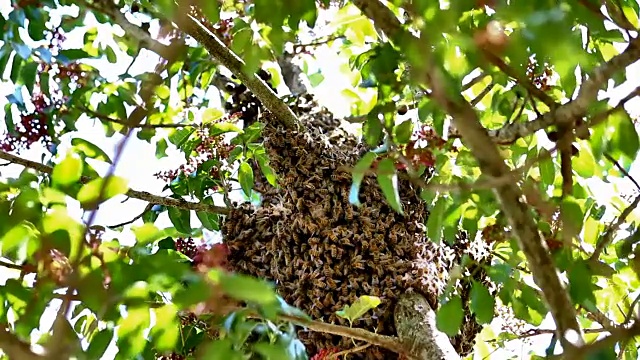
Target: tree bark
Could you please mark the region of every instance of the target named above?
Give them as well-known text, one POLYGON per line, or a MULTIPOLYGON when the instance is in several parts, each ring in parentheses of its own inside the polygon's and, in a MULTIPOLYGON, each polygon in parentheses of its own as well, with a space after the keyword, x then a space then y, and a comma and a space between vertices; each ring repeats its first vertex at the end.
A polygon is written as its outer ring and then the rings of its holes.
POLYGON ((422 360, 459 360, 460 358, 451 344, 447 335, 438 330, 436 326, 436 322, 435 313, 427 301, 422 295, 415 293, 406 293, 400 296, 394 311, 394 316, 396 331, 399 338, 413 357, 422 360))

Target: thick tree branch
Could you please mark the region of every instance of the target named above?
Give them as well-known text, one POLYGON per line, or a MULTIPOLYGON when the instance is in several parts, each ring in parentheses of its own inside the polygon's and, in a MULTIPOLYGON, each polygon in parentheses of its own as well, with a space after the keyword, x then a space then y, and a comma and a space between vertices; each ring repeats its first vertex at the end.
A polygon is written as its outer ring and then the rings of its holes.
POLYGON ((422 360, 458 360, 460 358, 451 344, 447 335, 439 331, 436 326, 435 313, 424 297, 416 293, 408 293, 400 296, 395 308, 394 313, 395 326, 399 337, 408 349, 411 354, 422 360))
MULTIPOLYGON (((227 208, 208 204, 191 202, 181 199, 170 198, 154 195, 148 192, 133 190, 129 190, 125 195, 129 197, 145 201, 149 203, 188 210, 201 211, 225 215, 230 211, 227 208)), ((36 170, 44 173, 51 174, 53 170, 51 167, 19 157, 3 151, 0 151, 0 158, 22 166, 36 170)), ((94 179, 84 177, 80 180, 85 183, 94 179)))
MULTIPOLYGON (((522 193, 515 183, 509 183, 496 188, 494 191, 509 222, 532 271, 533 278, 543 292, 544 298, 556 323, 558 334, 564 348, 568 349, 575 345, 582 345, 582 338, 576 312, 560 279, 548 249, 527 206, 522 200, 522 193), (579 343, 571 344, 566 337, 571 329, 579 335, 579 343)), ((438 68, 427 60, 426 64, 420 69, 422 73, 418 80, 431 87, 433 98, 452 116, 454 125, 460 132, 465 144, 472 152, 478 161, 483 173, 495 178, 505 176, 509 170, 497 148, 481 124, 475 111, 460 93, 452 99, 443 75, 438 68)), ((416 51, 421 51, 425 54, 429 53, 427 40, 399 33, 404 31, 399 21, 387 7, 377 0, 355 0, 354 2, 366 16, 373 20, 392 39, 401 39, 416 51)), ((579 112, 573 106, 570 111, 565 109, 560 115, 573 119, 579 112)), ((602 80, 604 71, 597 71, 596 80, 602 80)), ((588 90, 594 87, 593 82, 586 84, 588 90)), ((585 93, 590 96, 591 91, 585 93)), ((423 30, 421 37, 425 35, 423 30)))
POLYGON ((218 38, 190 13, 185 14, 179 14, 174 20, 182 31, 196 39, 211 55, 215 60, 228 69, 245 85, 278 120, 289 129, 296 129, 302 126, 293 112, 273 91, 262 79, 254 74, 247 74, 244 61, 226 47, 218 38))
POLYGON ((10 332, 6 330, 4 323, 0 328, 0 349, 7 355, 9 359, 24 360, 40 360, 44 359, 44 357, 34 353, 31 349, 30 344, 21 340, 14 335, 10 332))

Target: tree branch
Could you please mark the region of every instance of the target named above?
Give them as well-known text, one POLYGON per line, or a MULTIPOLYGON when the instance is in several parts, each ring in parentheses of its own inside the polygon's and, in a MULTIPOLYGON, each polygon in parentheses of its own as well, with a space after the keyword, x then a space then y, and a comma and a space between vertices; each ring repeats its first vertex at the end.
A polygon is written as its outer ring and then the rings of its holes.
POLYGON ((624 209, 618 218, 616 222, 611 224, 607 229, 605 233, 597 244, 595 249, 589 260, 593 261, 598 259, 604 250, 611 242, 615 233, 619 228, 626 220, 626 219, 631 213, 640 203, 640 195, 635 198, 635 199, 629 206, 624 209))
POLYGON ((211 55, 217 61, 232 72, 261 102, 265 108, 275 115, 275 118, 289 129, 300 129, 302 126, 294 113, 271 89, 262 79, 254 74, 246 74, 244 61, 225 46, 216 35, 209 30, 198 20, 193 16, 191 11, 185 8, 185 14, 178 14, 174 20, 182 31, 196 39, 211 55))
MULTIPOLYGON (((227 215, 229 212, 228 208, 201 203, 190 202, 183 199, 177 199, 159 196, 143 191, 129 190, 125 195, 129 197, 145 201, 149 203, 188 210, 201 211, 218 214, 227 215)), ((3 151, 0 151, 0 158, 22 166, 36 170, 47 174, 51 174, 53 170, 51 167, 19 157, 3 151)), ((83 177, 80 182, 86 183, 94 179, 83 177)))
POLYGON ((302 317, 291 315, 282 314, 277 317, 305 327, 313 331, 336 335, 358 340, 364 341, 373 345, 385 348, 399 354, 405 355, 408 359, 423 360, 408 352, 399 339, 395 337, 377 334, 363 329, 330 324, 319 321, 307 319, 302 317))
POLYGON ((30 360, 41 360, 45 357, 36 354, 32 351, 29 343, 23 341, 10 332, 5 328, 5 324, 0 325, 0 347, 4 353, 8 356, 9 359, 30 360))
POLYGON ((424 297, 416 293, 407 293, 400 296, 396 305, 394 312, 395 327, 399 337, 404 344, 410 349, 409 352, 422 360, 459 360, 460 358, 451 344, 447 335, 439 331, 436 326, 435 313, 424 297))
POLYGON ((148 123, 129 124, 127 121, 114 118, 101 114, 82 105, 78 106, 82 111, 91 116, 103 121, 114 123, 133 128, 153 129, 158 128, 174 128, 197 127, 201 125, 197 124, 146 124, 148 123))
POLYGON ((121 13, 119 8, 111 1, 97 1, 75 0, 78 4, 89 9, 100 12, 110 17, 113 22, 121 27, 125 32, 126 36, 130 36, 134 38, 139 42, 139 46, 147 49, 165 58, 171 53, 169 46, 163 44, 152 37, 149 32, 136 25, 133 24, 127 20, 125 16, 121 13))
MULTIPOLYGON (((512 227, 518 243, 528 262, 534 279, 543 292, 544 298, 557 325, 558 336, 562 343, 564 349, 577 345, 582 345, 582 338, 576 312, 561 281, 548 249, 526 204, 521 201, 522 193, 515 183, 509 183, 496 188, 494 191, 512 227), (574 345, 566 339, 569 330, 574 330, 579 336, 579 343, 574 345)), ((417 81, 431 85, 433 98, 452 116, 455 127, 459 130, 466 145, 472 152, 478 161, 482 172, 492 177, 497 178, 504 176, 509 170, 497 148, 481 124, 475 111, 467 101, 459 94, 452 100, 442 73, 438 68, 427 60, 417 81)), ((387 7, 377 0, 353 0, 366 16, 373 20, 392 39, 401 39, 414 47, 414 51, 424 50, 421 52, 429 55, 428 42, 404 32, 399 21, 387 7)), ((577 112, 574 106, 559 112, 561 116, 574 119, 577 112)), ((597 71, 596 79, 600 80, 605 72, 597 71)), ((587 85, 587 89, 594 88, 593 81, 587 85)), ((423 30, 420 37, 427 36, 423 30)), ((576 103, 581 104, 580 99, 576 103)))

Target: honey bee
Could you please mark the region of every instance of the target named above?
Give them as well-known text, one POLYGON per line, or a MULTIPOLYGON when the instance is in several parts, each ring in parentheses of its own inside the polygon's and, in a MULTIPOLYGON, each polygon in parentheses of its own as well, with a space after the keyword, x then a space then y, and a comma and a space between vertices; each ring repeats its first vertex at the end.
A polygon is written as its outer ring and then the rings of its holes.
POLYGON ((319 298, 312 298, 313 305, 312 309, 314 307, 318 309, 323 309, 324 307, 323 303, 321 302, 319 298))
POLYGON ((330 252, 332 258, 338 258, 338 249, 336 245, 335 244, 331 244, 329 248, 330 252))
POLYGON ((329 288, 329 289, 334 290, 337 288, 337 282, 330 278, 326 278, 326 282, 329 288))
POLYGON ((385 288, 384 292, 384 296, 390 299, 392 299, 396 297, 394 293, 389 288, 385 288))
MULTIPOLYGON (((360 289, 360 285, 357 280, 353 278, 349 278, 349 284, 348 286, 353 289, 356 290, 360 289)), ((363 287, 364 287, 365 283, 363 283, 363 287)))
POLYGON ((322 304, 323 302, 324 307, 330 307, 334 302, 334 300, 331 293, 327 293, 324 298, 322 304))
POLYGON ((360 242, 361 248, 363 252, 368 250, 369 248, 369 242, 368 242, 365 240, 361 240, 360 242))

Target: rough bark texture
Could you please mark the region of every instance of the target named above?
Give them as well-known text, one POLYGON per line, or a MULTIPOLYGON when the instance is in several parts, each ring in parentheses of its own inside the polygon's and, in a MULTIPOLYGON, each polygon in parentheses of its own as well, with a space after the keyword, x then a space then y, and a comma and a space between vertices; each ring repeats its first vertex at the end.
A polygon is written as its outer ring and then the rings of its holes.
POLYGON ((425 298, 417 293, 411 294, 404 294, 399 297, 395 308, 394 315, 395 324, 397 335, 408 349, 410 353, 422 360, 459 360, 460 358, 451 344, 447 336, 436 328, 436 322, 435 313, 425 298))

